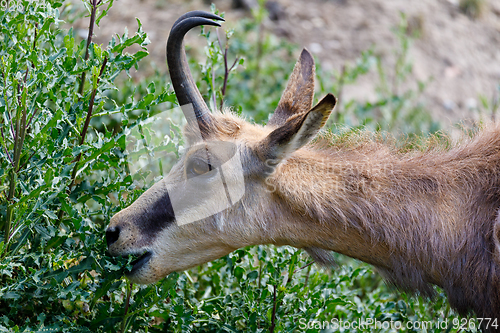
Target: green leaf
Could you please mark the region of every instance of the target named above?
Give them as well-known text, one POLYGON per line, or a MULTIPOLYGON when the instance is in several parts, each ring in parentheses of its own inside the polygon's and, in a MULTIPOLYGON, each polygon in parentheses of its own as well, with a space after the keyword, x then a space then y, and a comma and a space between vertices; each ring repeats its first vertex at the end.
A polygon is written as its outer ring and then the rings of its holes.
POLYGON ((68 35, 64 36, 64 42, 67 52, 68 56, 70 57, 73 55, 75 47, 75 39, 70 35, 72 34, 71 31, 70 32, 68 35))
POLYGON ((50 219, 55 220, 57 220, 57 215, 51 211, 45 211, 44 214, 46 216, 50 219))
POLYGON ((47 31, 52 23, 54 23, 54 18, 50 17, 46 20, 45 20, 42 26, 37 32, 36 38, 34 42, 36 44, 38 39, 47 31))
POLYGON ((59 246, 64 243, 67 238, 68 237, 62 236, 55 236, 57 237, 53 237, 47 244, 44 249, 46 252, 53 248, 55 248, 59 246))
POLYGON ((115 282, 116 279, 120 278, 123 274, 116 271, 109 274, 107 274, 106 278, 98 290, 96 290, 94 294, 90 304, 90 308, 93 309, 95 306, 98 300, 105 295, 108 291, 116 289, 118 286, 122 285, 122 281, 117 281, 115 282))
POLYGON ((72 151, 72 155, 75 156, 76 156, 90 149, 90 146, 86 145, 79 145, 81 146, 77 146, 73 147, 72 151))
POLYGON ((114 1, 115 0, 110 0, 108 3, 108 7, 100 13, 100 14, 96 19, 96 25, 99 26, 101 19, 106 16, 113 5, 114 1))
POLYGON ((124 49, 135 44, 140 44, 144 39, 144 37, 139 35, 136 35, 132 37, 127 39, 123 42, 113 47, 111 51, 114 53, 122 53, 124 49))
MULTIPOLYGON (((32 232, 30 228, 26 226, 24 231, 15 244, 12 246, 11 247, 10 255, 16 255, 19 250, 25 245, 31 235, 32 232)), ((0 250, 0 253, 2 253, 2 250, 0 250)), ((2 244, 3 246, 3 241, 2 244)))
POLYGON ((146 51, 142 50, 137 52, 134 55, 135 60, 138 61, 144 58, 150 54, 146 51))

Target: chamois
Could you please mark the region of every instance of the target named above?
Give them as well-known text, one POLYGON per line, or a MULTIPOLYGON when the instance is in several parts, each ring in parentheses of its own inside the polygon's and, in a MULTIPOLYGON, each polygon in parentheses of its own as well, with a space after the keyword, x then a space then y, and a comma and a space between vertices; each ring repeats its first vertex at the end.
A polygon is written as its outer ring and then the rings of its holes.
MULTIPOLYGON (((444 288, 451 305, 461 316, 473 312, 479 317, 500 319, 500 219, 496 216, 500 203, 500 127, 493 124, 482 129, 472 138, 448 147, 432 147, 422 150, 402 152, 372 135, 360 135, 355 142, 346 143, 319 133, 337 102, 331 93, 313 106, 315 66, 311 54, 304 48, 274 113, 266 126, 252 124, 228 111, 210 113, 191 75, 183 45, 184 35, 194 27, 202 25, 220 26, 220 16, 196 10, 183 15, 173 25, 167 44, 167 61, 174 89, 180 105, 191 105, 195 116, 185 113, 188 121, 185 130, 190 148, 165 178, 151 187, 132 204, 112 217, 106 233, 110 255, 141 255, 128 275, 131 281, 142 284, 152 283, 175 271, 181 271, 221 257, 241 247, 260 244, 289 245, 304 249, 318 262, 330 263, 330 250, 373 264, 389 282, 402 289, 432 296, 433 284, 444 288), (227 208, 201 217, 195 202, 178 209, 174 206, 186 198, 186 179, 193 177, 208 184, 214 182, 220 166, 226 159, 210 148, 219 143, 230 144, 241 161, 245 192, 227 208)), ((211 190, 197 198, 201 206, 215 196, 211 190)))

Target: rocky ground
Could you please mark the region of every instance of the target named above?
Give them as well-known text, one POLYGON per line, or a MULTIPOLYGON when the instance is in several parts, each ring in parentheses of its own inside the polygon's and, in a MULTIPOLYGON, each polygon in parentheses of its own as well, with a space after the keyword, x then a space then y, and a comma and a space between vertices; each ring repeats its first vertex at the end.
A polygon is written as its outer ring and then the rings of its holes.
MULTIPOLYGON (((412 42, 409 52, 413 65, 415 79, 424 81, 432 78, 423 95, 425 103, 434 116, 446 126, 465 119, 479 119, 480 94, 491 100, 498 98, 500 79, 500 0, 484 0, 487 4, 480 18, 472 19, 460 10, 458 0, 277 0, 269 3, 271 15, 265 22, 266 29, 280 37, 309 48, 317 57, 324 68, 340 70, 342 65, 353 61, 365 50, 371 47, 380 55, 389 66, 395 61, 394 51, 398 42, 393 30, 401 19, 401 13, 405 13, 409 23, 409 28, 419 32, 420 36, 412 42)), ((152 42, 148 48, 155 62, 164 69, 165 41, 171 26, 177 17, 189 10, 200 9, 209 10, 209 2, 200 0, 183 1, 177 0, 116 0, 109 16, 102 21, 100 29, 95 31, 97 41, 106 43, 113 33, 122 33, 125 26, 132 32, 137 29, 136 17, 140 18, 152 42)), ((369 100, 375 98, 376 73, 371 73, 352 86, 345 87, 344 98, 356 98, 362 100, 369 100)), ((231 27, 240 17, 252 15, 246 8, 234 9, 232 0, 213 0, 219 9, 226 12, 226 28, 231 27)), ((89 18, 83 18, 77 22, 80 33, 85 36, 89 18)), ((205 43, 192 33, 189 43, 205 43)))

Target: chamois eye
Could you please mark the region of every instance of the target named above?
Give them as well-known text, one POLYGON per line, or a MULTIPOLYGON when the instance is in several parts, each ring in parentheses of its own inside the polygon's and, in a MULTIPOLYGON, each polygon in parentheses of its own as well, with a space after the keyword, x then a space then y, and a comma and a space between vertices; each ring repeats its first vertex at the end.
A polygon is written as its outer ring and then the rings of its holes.
POLYGON ((190 160, 187 166, 186 170, 188 175, 195 176, 202 175, 212 170, 212 166, 210 164, 203 160, 198 158, 193 158, 195 159, 190 160))

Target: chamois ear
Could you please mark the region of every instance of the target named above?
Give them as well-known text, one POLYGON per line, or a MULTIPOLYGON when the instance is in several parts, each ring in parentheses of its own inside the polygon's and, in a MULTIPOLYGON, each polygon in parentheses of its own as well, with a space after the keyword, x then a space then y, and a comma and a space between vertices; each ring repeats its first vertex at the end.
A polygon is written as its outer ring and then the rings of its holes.
POLYGON ((287 120, 289 118, 295 114, 304 113, 311 109, 313 101, 314 91, 314 83, 315 69, 314 60, 310 52, 304 48, 298 60, 288 81, 287 86, 281 97, 278 105, 267 125, 275 127, 283 125, 287 120))
POLYGON ((336 103, 336 99, 333 94, 328 94, 315 106, 306 113, 293 115, 281 126, 274 130, 258 144, 257 151, 259 157, 268 163, 277 164, 282 160, 309 142, 319 131, 325 124, 336 103))

